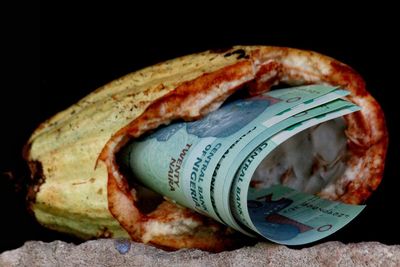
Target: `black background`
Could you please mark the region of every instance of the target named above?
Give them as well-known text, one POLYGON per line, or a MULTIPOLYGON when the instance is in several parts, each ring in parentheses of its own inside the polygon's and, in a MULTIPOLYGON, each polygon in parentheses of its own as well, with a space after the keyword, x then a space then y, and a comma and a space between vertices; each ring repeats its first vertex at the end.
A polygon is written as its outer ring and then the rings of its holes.
POLYGON ((152 3, 148 6, 127 6, 119 2, 112 5, 101 4, 73 5, 43 3, 39 6, 24 11, 31 17, 22 16, 25 22, 10 31, 10 50, 4 52, 13 58, 6 72, 12 86, 3 86, 1 111, 3 144, 1 165, 0 194, 3 214, 1 218, 2 233, 0 237, 1 251, 18 247, 28 240, 40 240, 49 241, 57 239, 80 242, 73 238, 49 231, 39 226, 27 212, 24 206, 24 186, 15 186, 26 171, 21 155, 22 146, 36 126, 56 112, 69 106, 91 91, 104 84, 127 73, 170 58, 214 48, 222 48, 237 44, 257 44, 286 46, 312 50, 331 56, 353 67, 364 77, 371 93, 381 104, 386 115, 390 136, 389 152, 383 182, 368 201, 366 210, 346 227, 323 241, 336 240, 345 242, 378 241, 388 244, 400 244, 400 234, 397 214, 400 210, 398 198, 400 182, 400 153, 399 144, 400 132, 397 127, 400 122, 399 109, 400 105, 397 99, 400 60, 397 54, 399 43, 396 39, 398 19, 390 13, 390 6, 383 10, 376 8, 371 12, 359 9, 349 10, 347 6, 341 6, 328 15, 326 6, 317 11, 301 12, 295 8, 289 14, 287 6, 282 8, 262 7, 248 3, 244 5, 234 4, 222 7, 200 5, 184 7, 185 11, 152 3), (7 171, 12 171, 15 175, 11 178, 7 171))

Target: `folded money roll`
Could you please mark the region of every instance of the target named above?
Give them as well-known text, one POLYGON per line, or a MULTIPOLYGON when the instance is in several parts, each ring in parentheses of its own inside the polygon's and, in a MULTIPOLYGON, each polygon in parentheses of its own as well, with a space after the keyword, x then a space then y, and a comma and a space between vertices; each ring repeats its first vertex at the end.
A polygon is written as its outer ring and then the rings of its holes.
POLYGON ((238 237, 232 230, 208 218, 146 192, 123 173, 115 155, 131 140, 175 120, 195 120, 216 109, 231 95, 238 90, 246 90, 253 96, 270 90, 272 86, 281 83, 292 85, 320 83, 339 86, 352 92, 348 99, 362 107, 361 111, 345 116, 347 143, 346 169, 342 175, 323 188, 318 194, 325 198, 355 204, 365 201, 381 182, 387 146, 387 132, 382 111, 379 105, 367 91, 363 79, 350 67, 333 59, 314 52, 286 48, 259 46, 238 46, 226 51, 208 51, 171 60, 131 73, 96 90, 71 107, 57 114, 39 126, 29 140, 24 150, 24 156, 30 166, 32 181, 28 196, 29 206, 38 221, 46 227, 78 236, 85 239, 99 237, 129 237, 133 240, 170 248, 198 248, 213 251, 228 249, 237 244, 238 237))

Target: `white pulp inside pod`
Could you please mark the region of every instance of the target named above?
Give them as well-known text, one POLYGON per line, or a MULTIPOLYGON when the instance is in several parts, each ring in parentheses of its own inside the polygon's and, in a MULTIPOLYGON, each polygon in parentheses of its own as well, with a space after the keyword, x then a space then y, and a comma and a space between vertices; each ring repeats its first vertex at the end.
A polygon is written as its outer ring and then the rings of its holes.
POLYGON ((336 179, 342 176, 345 170, 346 152, 346 145, 347 139, 344 132, 346 125, 342 117, 337 119, 328 121, 303 131, 292 137, 280 145, 274 150, 260 163, 252 177, 251 186, 255 188, 266 188, 278 184, 284 185, 303 192, 313 194, 320 192, 327 185, 336 181, 336 179))

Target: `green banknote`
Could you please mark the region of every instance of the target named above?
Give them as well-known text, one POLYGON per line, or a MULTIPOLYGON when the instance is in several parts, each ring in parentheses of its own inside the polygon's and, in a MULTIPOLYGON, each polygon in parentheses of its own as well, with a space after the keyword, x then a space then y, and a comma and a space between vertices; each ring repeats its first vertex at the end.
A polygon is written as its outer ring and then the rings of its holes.
POLYGON ((217 110, 209 114, 201 120, 190 122, 175 123, 160 129, 153 133, 130 144, 124 154, 128 157, 128 162, 136 177, 145 185, 159 193, 185 206, 212 217, 222 222, 213 207, 210 194, 212 175, 221 157, 231 145, 233 141, 240 139, 244 143, 248 142, 275 124, 287 118, 295 112, 300 112, 310 107, 313 100, 336 90, 338 95, 347 93, 334 87, 322 85, 309 85, 287 89, 275 90, 259 96, 227 103, 217 110), (294 108, 302 103, 302 108, 294 109, 294 108))
POLYGON ((299 192, 281 185, 277 185, 267 188, 254 189, 250 187, 250 182, 255 171, 262 161, 278 146, 291 137, 310 127, 356 111, 361 109, 353 104, 342 109, 295 124, 262 142, 252 151, 248 155, 237 170, 229 193, 230 207, 233 216, 242 227, 250 229, 268 239, 281 244, 296 245, 312 242, 328 236, 348 223, 361 212, 364 206, 350 205, 322 199, 316 196, 299 192))
POLYGON ((230 211, 230 203, 229 201, 231 192, 230 189, 238 167, 246 158, 251 152, 275 134, 291 126, 295 125, 299 126, 301 122, 317 117, 321 117, 325 114, 331 113, 335 111, 342 111, 352 109, 356 110, 357 106, 345 100, 338 99, 333 101, 299 113, 288 118, 271 126, 268 130, 264 131, 245 144, 232 146, 230 148, 222 157, 215 169, 212 180, 211 193, 211 200, 215 211, 222 221, 239 231, 244 232, 244 229, 238 224, 236 222, 230 211))

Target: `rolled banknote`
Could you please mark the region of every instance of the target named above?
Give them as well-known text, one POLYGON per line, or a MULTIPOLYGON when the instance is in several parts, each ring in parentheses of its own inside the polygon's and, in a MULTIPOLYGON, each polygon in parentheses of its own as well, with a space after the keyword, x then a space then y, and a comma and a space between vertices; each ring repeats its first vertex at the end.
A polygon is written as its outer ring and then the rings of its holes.
POLYGON ((251 187, 251 182, 257 168, 265 158, 269 156, 273 150, 291 137, 313 126, 359 110, 357 106, 351 105, 344 108, 294 125, 259 144, 245 159, 237 170, 229 194, 231 212, 239 224, 250 229, 268 239, 278 243, 290 245, 299 245, 315 241, 334 233, 353 219, 361 212, 364 206, 360 205, 350 205, 322 199, 316 196, 300 192, 277 184, 267 187, 251 187))
MULTIPOLYGON (((185 206, 207 215, 244 233, 252 236, 254 232, 261 234, 254 225, 250 215, 244 216, 243 210, 238 211, 232 199, 238 193, 232 189, 249 191, 248 184, 238 181, 236 173, 247 155, 251 156, 254 149, 261 145, 269 143, 269 148, 276 147, 281 143, 270 141, 277 138, 282 142, 305 128, 358 110, 354 104, 343 100, 334 100, 349 94, 345 91, 336 88, 318 85, 297 87, 296 92, 284 89, 273 91, 260 97, 251 98, 228 103, 206 117, 196 122, 178 123, 167 126, 130 144, 124 151, 125 159, 139 181, 155 191, 185 206), (282 141, 278 138, 285 135, 282 141)), ((241 195, 240 201, 245 201, 238 206, 246 205, 247 198, 241 195)), ((276 240, 264 234, 271 240, 276 240)), ((246 181, 251 179, 250 175, 246 181)))
POLYGON ((219 160, 236 139, 245 144, 262 132, 268 129, 273 125, 287 118, 297 112, 301 112, 315 105, 312 101, 337 90, 337 92, 331 95, 332 99, 342 96, 347 93, 335 87, 322 85, 309 85, 286 89, 275 90, 259 96, 227 103, 219 109, 200 120, 193 122, 174 123, 158 130, 157 131, 130 144, 126 149, 127 160, 136 177, 138 177, 143 184, 185 206, 212 217, 221 222, 212 205, 210 194, 211 181, 212 175, 219 160), (263 125, 266 121, 270 122, 267 126, 263 125), (300 109, 295 107, 300 105, 300 109))

